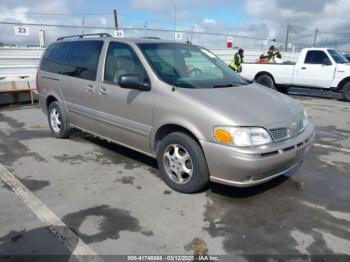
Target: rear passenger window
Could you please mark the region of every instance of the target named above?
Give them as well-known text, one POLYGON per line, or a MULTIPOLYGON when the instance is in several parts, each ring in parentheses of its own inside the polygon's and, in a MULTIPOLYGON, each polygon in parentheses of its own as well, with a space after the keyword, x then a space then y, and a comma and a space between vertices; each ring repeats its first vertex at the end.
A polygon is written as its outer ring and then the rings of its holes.
POLYGON ((108 82, 118 83, 120 75, 129 74, 138 75, 141 81, 149 82, 148 77, 144 68, 139 59, 134 51, 129 45, 121 43, 111 42, 108 49, 106 59, 104 76, 104 80, 108 82))
POLYGON ((48 71, 46 72, 56 73, 56 74, 60 73, 61 64, 62 64, 67 51, 67 44, 65 43, 56 43, 49 46, 44 55, 40 66, 41 70, 48 71))
POLYGON ((325 60, 329 60, 328 56, 322 51, 308 51, 308 52, 305 59, 305 64, 324 64, 325 60))
POLYGON ((71 42, 67 42, 68 48, 62 64, 61 70, 61 74, 69 76, 74 77, 80 78, 88 80, 95 80, 96 76, 99 59, 103 43, 102 41, 73 41, 71 42))

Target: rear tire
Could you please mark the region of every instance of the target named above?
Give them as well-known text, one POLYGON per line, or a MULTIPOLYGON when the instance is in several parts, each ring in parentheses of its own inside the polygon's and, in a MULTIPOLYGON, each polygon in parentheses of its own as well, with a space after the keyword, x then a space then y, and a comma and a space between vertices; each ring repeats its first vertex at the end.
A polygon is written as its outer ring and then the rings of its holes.
POLYGON ((209 181, 209 173, 204 154, 200 146, 193 138, 186 134, 181 132, 175 132, 168 135, 162 139, 157 148, 157 159, 160 172, 161 175, 167 185, 177 191, 184 193, 194 193, 199 191, 207 185, 209 181))
POLYGON ((72 129, 69 125, 68 119, 65 113, 65 112, 60 105, 56 100, 49 105, 48 112, 48 120, 51 131, 57 138, 67 138, 71 135, 72 131, 72 129))
POLYGON ((349 82, 345 84, 342 89, 342 96, 344 100, 350 102, 350 82, 349 82))
POLYGON ((288 94, 289 88, 288 86, 276 86, 276 89, 280 92, 284 94, 288 94))
POLYGON ((255 82, 262 85, 272 89, 276 90, 275 84, 273 78, 268 75, 264 74, 256 78, 255 82))

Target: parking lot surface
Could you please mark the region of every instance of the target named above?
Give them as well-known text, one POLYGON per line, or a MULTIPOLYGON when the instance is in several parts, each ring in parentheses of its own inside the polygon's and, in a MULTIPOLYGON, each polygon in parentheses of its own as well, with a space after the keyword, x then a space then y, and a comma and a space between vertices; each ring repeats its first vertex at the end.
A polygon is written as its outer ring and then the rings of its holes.
POLYGON ((310 97, 308 93, 300 93, 292 91, 294 97, 303 103, 317 131, 315 144, 307 155, 303 167, 293 177, 281 177, 257 187, 240 189, 212 183, 202 192, 195 194, 180 194, 168 188, 159 177, 156 160, 117 145, 108 143, 81 132, 75 132, 70 139, 58 140, 50 133, 46 118, 37 107, 21 107, 10 110, 4 108, 0 112, 0 162, 24 187, 13 190, 13 184, 0 181, 0 255, 70 254, 81 241, 87 252, 94 252, 99 255, 162 254, 202 254, 242 256, 246 260, 254 259, 248 255, 297 255, 301 254, 318 255, 350 255, 350 104, 339 100, 321 95, 310 97), (59 222, 77 237, 67 243, 55 235, 49 224, 59 222), (39 203, 37 208, 29 203, 39 203), (25 197, 20 195, 28 190, 25 197), (52 221, 54 214, 57 219, 52 221))

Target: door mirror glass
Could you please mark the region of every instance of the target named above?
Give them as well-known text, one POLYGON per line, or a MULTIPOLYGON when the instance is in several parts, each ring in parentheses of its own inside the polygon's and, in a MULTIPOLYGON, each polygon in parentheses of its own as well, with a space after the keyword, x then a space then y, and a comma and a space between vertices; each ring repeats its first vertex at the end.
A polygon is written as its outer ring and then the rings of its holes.
POLYGON ((125 74, 120 76, 118 81, 119 85, 121 88, 138 90, 141 91, 148 91, 152 88, 151 87, 149 83, 145 81, 141 81, 140 77, 138 75, 132 74, 125 74))

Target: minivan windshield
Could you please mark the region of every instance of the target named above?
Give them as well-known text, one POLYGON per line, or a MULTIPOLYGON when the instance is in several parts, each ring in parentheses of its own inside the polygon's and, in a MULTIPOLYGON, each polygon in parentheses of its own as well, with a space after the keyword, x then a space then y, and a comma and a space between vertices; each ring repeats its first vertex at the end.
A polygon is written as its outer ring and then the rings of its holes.
POLYGON ((335 61, 336 63, 340 64, 349 63, 349 62, 345 56, 336 50, 332 49, 328 49, 329 54, 330 54, 335 61))
POLYGON ((236 73, 232 70, 221 60, 208 50, 200 47, 188 44, 172 43, 143 43, 138 45, 141 50, 161 80, 171 85, 184 88, 193 88, 197 89, 202 88, 223 88, 249 84, 249 82, 243 79, 236 73))

